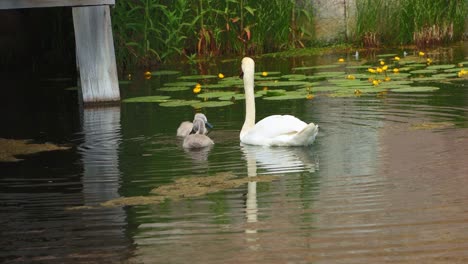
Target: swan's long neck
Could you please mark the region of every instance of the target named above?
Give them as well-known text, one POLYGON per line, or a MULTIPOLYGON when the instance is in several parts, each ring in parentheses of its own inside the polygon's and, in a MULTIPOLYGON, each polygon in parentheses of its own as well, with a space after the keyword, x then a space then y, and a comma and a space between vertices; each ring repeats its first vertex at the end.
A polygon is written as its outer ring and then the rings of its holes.
POLYGON ((245 95, 245 119, 240 135, 241 139, 255 124, 255 107, 254 84, 254 65, 250 65, 249 69, 244 69, 244 78, 243 76, 245 95))

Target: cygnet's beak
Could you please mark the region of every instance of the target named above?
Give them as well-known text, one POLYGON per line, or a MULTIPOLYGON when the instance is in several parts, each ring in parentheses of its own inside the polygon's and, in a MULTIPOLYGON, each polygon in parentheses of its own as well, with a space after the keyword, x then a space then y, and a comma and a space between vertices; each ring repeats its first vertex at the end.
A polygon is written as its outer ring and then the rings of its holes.
POLYGON ((213 127, 213 125, 208 122, 205 122, 205 127, 212 129, 213 127))

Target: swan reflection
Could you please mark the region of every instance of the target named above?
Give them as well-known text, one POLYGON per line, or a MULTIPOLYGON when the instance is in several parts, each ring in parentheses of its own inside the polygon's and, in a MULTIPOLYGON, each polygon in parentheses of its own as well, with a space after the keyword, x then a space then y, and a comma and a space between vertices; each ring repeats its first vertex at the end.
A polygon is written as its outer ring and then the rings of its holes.
POLYGON ((241 149, 247 161, 247 163, 255 161, 255 172, 249 172, 248 176, 256 176, 257 167, 262 170, 264 174, 270 174, 294 172, 301 172, 305 171, 310 172, 314 172, 319 169, 319 163, 318 158, 314 155, 313 148, 307 147, 267 147, 247 145, 242 144, 241 149))
MULTIPOLYGON (((304 171, 313 172, 319 169, 319 163, 313 152, 312 148, 292 147, 266 147, 241 144, 241 150, 247 163, 247 173, 248 177, 253 177, 257 176, 257 169, 261 169, 263 174, 283 173, 304 171)), ((246 199, 246 226, 245 233, 248 234, 245 241, 253 243, 259 239, 253 235, 257 233, 257 229, 255 225, 258 221, 257 182, 252 181, 248 183, 246 199)), ((259 244, 252 244, 248 246, 253 250, 258 249, 259 244)))

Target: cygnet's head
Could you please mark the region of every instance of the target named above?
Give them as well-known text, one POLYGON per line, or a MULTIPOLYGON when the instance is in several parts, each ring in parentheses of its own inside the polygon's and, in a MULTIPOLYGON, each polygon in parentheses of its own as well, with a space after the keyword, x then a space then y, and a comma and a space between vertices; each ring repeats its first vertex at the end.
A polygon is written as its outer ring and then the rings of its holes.
POLYGON ((195 123, 195 120, 201 120, 203 122, 204 126, 208 127, 209 128, 213 128, 213 126, 208 122, 207 118, 204 114, 200 113, 196 113, 198 114, 195 114, 193 123, 195 123))
POLYGON ((193 126, 191 134, 201 134, 203 135, 207 133, 207 130, 205 126, 206 123, 200 118, 195 118, 193 122, 193 126))

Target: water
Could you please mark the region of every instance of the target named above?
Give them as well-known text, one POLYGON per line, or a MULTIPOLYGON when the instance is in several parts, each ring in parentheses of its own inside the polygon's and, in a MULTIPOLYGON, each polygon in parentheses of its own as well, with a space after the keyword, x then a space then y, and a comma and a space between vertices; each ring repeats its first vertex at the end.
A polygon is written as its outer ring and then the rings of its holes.
MULTIPOLYGON (((271 102, 257 100, 257 117, 280 113, 293 114, 301 119, 318 123, 321 128, 315 143, 310 148, 267 148, 239 145, 238 133, 243 121, 243 102, 220 108, 209 108, 204 111, 215 128, 209 135, 216 143, 213 149, 202 153, 184 151, 174 133, 178 124, 193 117, 194 111, 190 108, 164 108, 154 104, 124 104, 115 107, 80 109, 74 102, 76 94, 62 89, 73 82, 65 80, 59 83, 33 82, 42 92, 26 93, 29 84, 22 86, 16 82, 9 84, 17 89, 6 94, 15 100, 3 105, 2 137, 26 138, 73 145, 72 150, 32 155, 17 163, 1 163, 0 198, 2 209, 0 213, 0 259, 6 263, 260 263, 463 263, 468 261, 468 129, 468 95, 466 83, 442 84, 437 92, 410 94, 389 94, 384 97, 362 97, 340 98, 318 97, 314 99, 271 102), (121 197, 148 196, 152 188, 172 184, 176 179, 205 177, 230 172, 239 177, 273 175, 278 178, 271 182, 254 182, 200 196, 155 204, 74 210, 67 210, 73 206, 94 205, 121 197), (450 125, 439 128, 415 129, 424 122, 450 125)), ((337 60, 335 55, 290 60, 274 59, 259 61, 257 65, 269 65, 283 71, 302 60, 337 60)), ((122 92, 125 97, 142 94, 168 80, 156 78, 133 86, 122 92)), ((219 65, 226 74, 238 73, 238 66, 219 65)), ((190 66, 182 66, 188 74, 190 66)))

